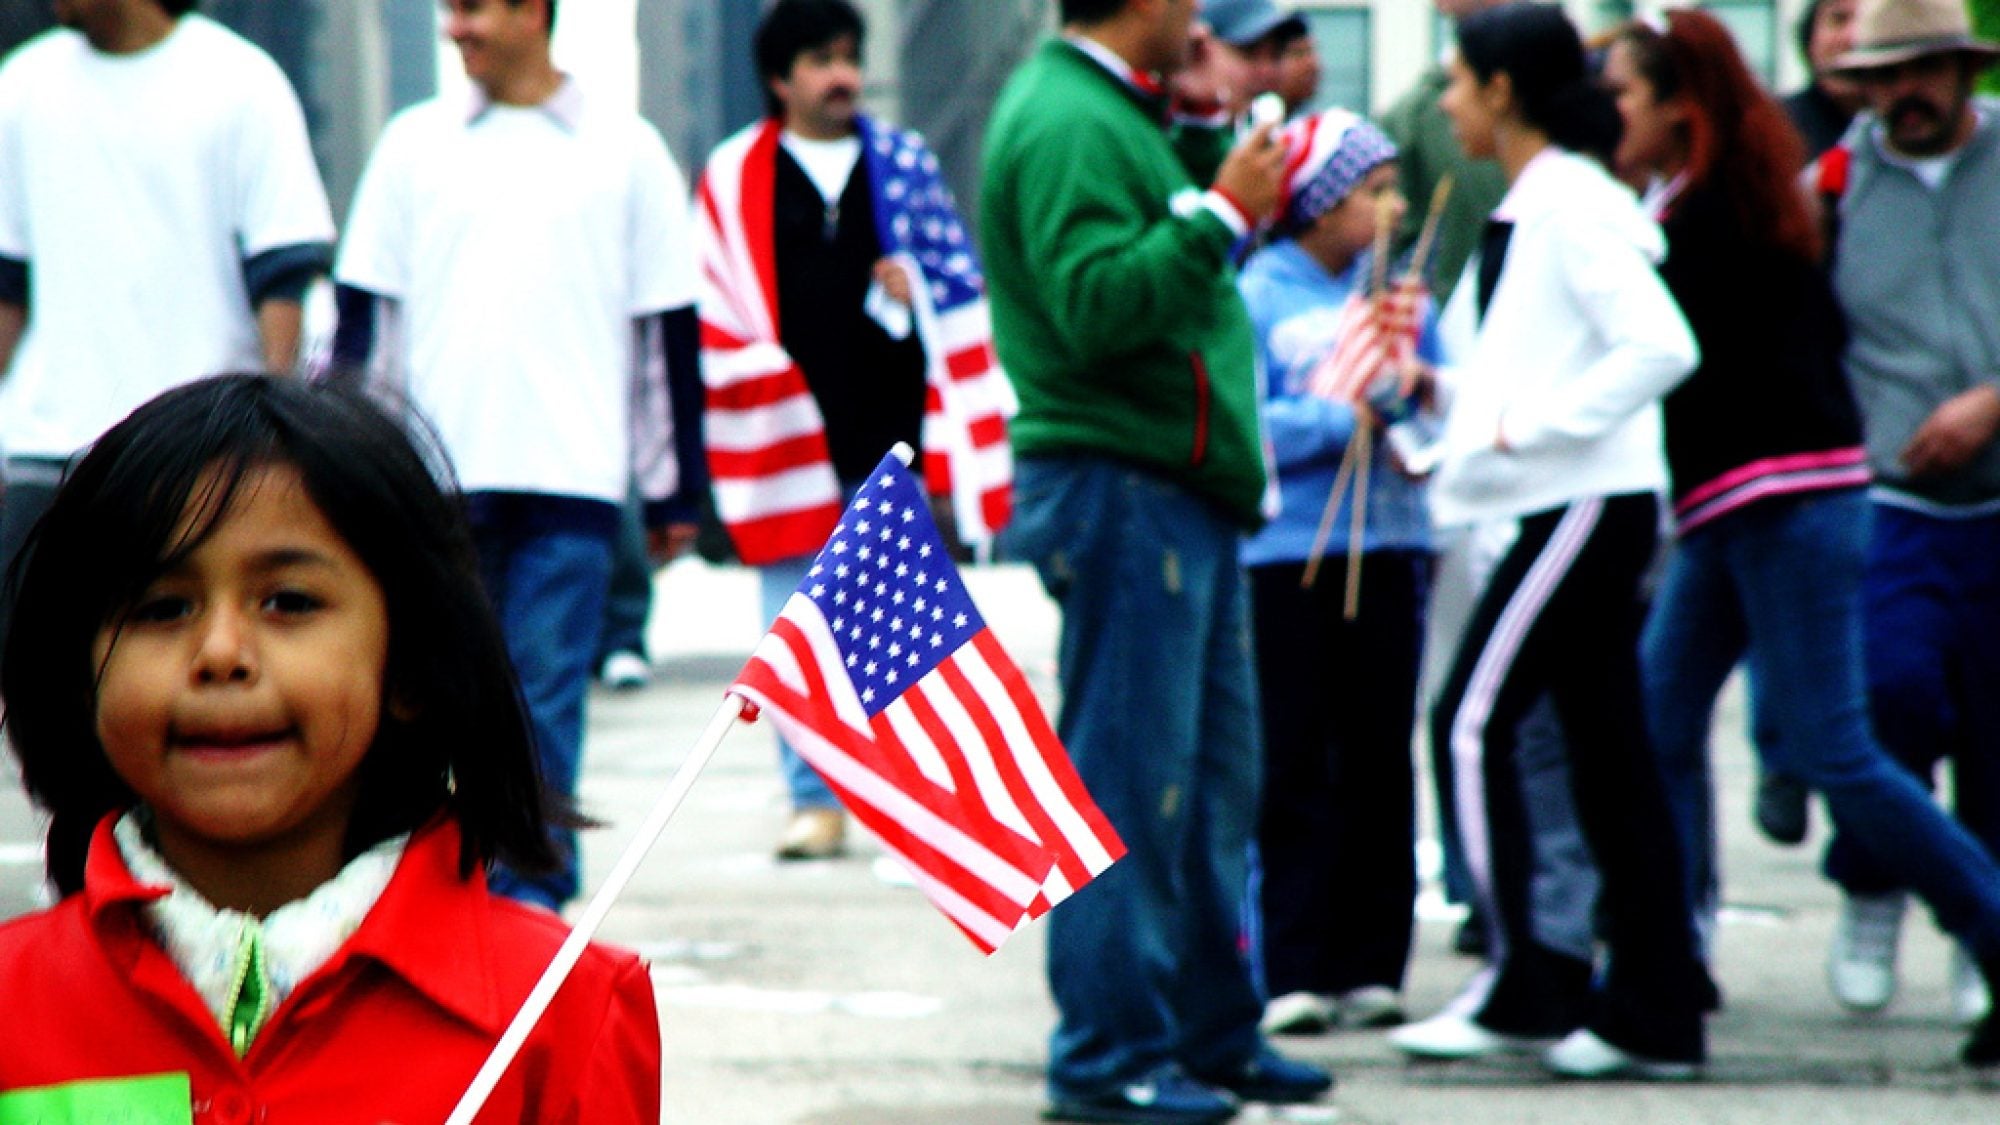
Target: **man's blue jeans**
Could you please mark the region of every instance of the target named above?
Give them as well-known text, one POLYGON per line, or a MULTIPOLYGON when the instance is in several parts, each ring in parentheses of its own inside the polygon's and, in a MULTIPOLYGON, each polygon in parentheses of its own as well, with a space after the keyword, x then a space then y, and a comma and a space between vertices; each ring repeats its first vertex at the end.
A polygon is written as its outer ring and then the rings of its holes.
POLYGON ((1049 915, 1047 970, 1060 1021, 1051 1041, 1050 1084, 1060 1092, 1095 1093, 1175 1060, 1197 1071, 1237 1066, 1258 1049, 1261 1001, 1252 981, 1240 920, 1262 771, 1246 579, 1238 560, 1240 530, 1207 501, 1149 472, 1100 457, 1024 457, 1017 468, 1015 515, 999 546, 1006 556, 1033 563, 1062 612, 1060 734, 1086 786, 1128 847, 1127 856, 1049 915))
POLYGON ((1697 530, 1679 543, 1653 607, 1642 646, 1649 724, 1689 866, 1691 901, 1707 901, 1714 871, 1712 793, 1707 746, 1715 697, 1738 660, 1747 658, 1757 691, 1757 726, 1775 736, 1763 747, 1770 768, 1798 778, 1823 795, 1835 823, 1931 905, 1940 925, 1984 958, 2000 957, 2000 871, 1978 842, 1942 812, 1915 779, 1879 746, 1870 727, 1864 671, 1861 588, 1869 530, 1868 500, 1860 489, 1762 501, 1697 530))
MULTIPOLYGON (((818 773, 776 729, 776 724, 769 724, 776 740, 781 774, 792 807, 795 811, 809 809, 840 809, 839 801, 818 773)), ((816 556, 808 554, 758 567, 761 610, 766 628, 775 621, 792 595, 803 582, 816 556)))
MULTIPOLYGON (((555 792, 575 798, 583 743, 585 706, 611 573, 617 514, 615 506, 577 498, 478 492, 468 497, 468 510, 485 586, 496 610, 521 686, 545 783, 555 792)), ((565 867, 554 874, 529 876, 502 869, 494 872, 490 883, 497 893, 557 909, 579 893, 581 878, 576 833, 565 830, 553 833, 565 867)))
MULTIPOLYGON (((1870 703, 1876 732, 1886 749, 1928 788, 1941 758, 1951 757, 1957 817, 1991 853, 2000 850, 2000 515, 1945 519, 1879 503, 1873 508, 1874 530, 1863 591, 1870 703)), ((1827 850, 1825 873, 1852 894, 1881 894, 1902 889, 1902 881, 1848 833, 1839 833, 1827 850)))

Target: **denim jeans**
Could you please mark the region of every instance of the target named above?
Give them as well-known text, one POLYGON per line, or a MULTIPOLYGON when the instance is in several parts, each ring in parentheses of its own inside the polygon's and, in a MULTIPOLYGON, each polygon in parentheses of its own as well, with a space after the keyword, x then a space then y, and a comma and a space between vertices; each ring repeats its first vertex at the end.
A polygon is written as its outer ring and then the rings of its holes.
POLYGON ((1202 1071, 1233 1068, 1259 1050, 1261 1002, 1253 983, 1240 924, 1261 768, 1246 579, 1238 561, 1241 532, 1206 500, 1147 471, 1097 456, 1023 457, 1016 474, 1016 513, 999 546, 1005 555, 1033 563, 1062 612, 1059 732, 1088 790, 1126 843, 1129 854, 1049 915, 1047 973, 1060 1020, 1051 1040, 1050 1085, 1058 1091, 1094 1092, 1129 1080, 1169 1061, 1202 1071))
MULTIPOLYGON (((839 801, 817 772, 777 730, 776 724, 769 724, 776 739, 780 771, 793 810, 840 809, 839 801)), ((775 621, 792 595, 803 582, 816 556, 805 555, 761 566, 759 570, 761 612, 766 626, 775 621)))
POLYGON ((622 651, 647 656, 645 631, 652 606, 654 566, 648 554, 642 500, 635 491, 627 499, 620 512, 606 603, 593 664, 601 666, 609 656, 622 651))
MULTIPOLYGON (((2000 564, 2000 515, 1946 519, 1887 505, 1874 506, 1874 527, 1864 584, 1864 614, 1870 706, 1876 733, 1886 749, 1928 787, 1942 757, 1951 757, 1957 818, 1993 854, 2000 854, 2000 564)), ((1848 833, 1837 833, 1826 854, 1826 873, 1852 894, 1880 894, 1902 889, 1902 881, 1848 833)))
POLYGON ((1720 519, 1680 541, 1652 611, 1643 643, 1649 726, 1689 865, 1689 890, 1701 902, 1714 872, 1712 793, 1707 746, 1715 698, 1734 666, 1747 657, 1758 692, 1757 725, 1775 736, 1761 747, 1771 768, 1797 778, 1822 794, 1835 824, 1930 904, 1940 924, 1983 958, 2000 957, 2000 871, 1979 843, 1941 811, 1920 784, 1878 745, 1870 725, 1864 674, 1861 590, 1870 519, 1864 492, 1848 490, 1766 501, 1720 519))
MULTIPOLYGON (((611 573, 616 513, 607 503, 601 521, 585 505, 595 503, 573 498, 487 493, 470 497, 468 507, 483 580, 496 610, 521 686, 545 783, 558 793, 575 798, 582 750, 585 706, 611 573)), ((579 893, 581 878, 576 833, 562 829, 552 833, 564 861, 561 872, 533 876, 497 869, 490 883, 499 894, 557 909, 579 893)))

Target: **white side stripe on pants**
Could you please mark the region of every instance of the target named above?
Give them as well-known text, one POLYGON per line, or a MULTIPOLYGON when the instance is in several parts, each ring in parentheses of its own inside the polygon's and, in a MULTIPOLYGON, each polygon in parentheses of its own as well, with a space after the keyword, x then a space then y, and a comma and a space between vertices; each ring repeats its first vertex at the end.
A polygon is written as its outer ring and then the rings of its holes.
POLYGON ((1453 793, 1468 870, 1489 921, 1490 960, 1498 963, 1507 954, 1494 883, 1492 844, 1483 764, 1485 732, 1500 691, 1524 641, 1600 521, 1604 505, 1603 498, 1590 498, 1571 505, 1508 601, 1487 638, 1457 708, 1450 736, 1455 784, 1453 793))

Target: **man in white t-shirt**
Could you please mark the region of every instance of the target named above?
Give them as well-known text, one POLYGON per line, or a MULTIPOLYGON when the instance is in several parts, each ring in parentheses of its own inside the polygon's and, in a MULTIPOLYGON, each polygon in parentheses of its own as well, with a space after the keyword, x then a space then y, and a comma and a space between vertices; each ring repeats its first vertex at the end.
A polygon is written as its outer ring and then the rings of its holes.
MULTIPOLYGON (((935 157, 919 135, 871 121, 860 113, 864 22, 849 0, 779 0, 766 10, 754 38, 755 61, 766 89, 768 116, 722 142, 707 161, 700 190, 705 374, 709 381, 708 434, 718 512, 742 561, 759 567, 764 620, 776 618, 834 526, 844 502, 898 441, 917 449, 933 495, 951 494, 958 535, 970 543, 1004 522, 1011 488, 1011 460, 1004 432, 1013 397, 994 358, 983 278, 935 157)), ((840 852, 845 823, 834 794, 781 737, 778 752, 793 811, 776 850, 782 859, 818 859, 840 852)))
POLYGON ((0 446, 6 454, 4 507, 0 507, 0 566, 9 562, 53 493, 68 460, 139 404, 178 384, 225 371, 292 369, 298 351, 301 295, 332 261, 333 225, 296 94, 273 60, 248 42, 193 11, 195 0, 55 0, 54 14, 64 26, 24 45, 0 67, 0 372, 0 446))
MULTIPOLYGON (((619 511, 634 480, 643 496, 654 558, 663 562, 691 541, 702 487, 698 350, 686 183, 656 131, 633 111, 587 95, 550 57, 555 0, 446 0, 443 21, 473 84, 470 98, 443 96, 411 108, 389 122, 359 185, 335 272, 341 313, 333 350, 336 371, 370 370, 432 427, 464 493, 484 576, 520 677, 546 779, 559 794, 573 799, 582 747, 584 707, 611 569, 619 511)), ((491 884, 503 894, 558 910, 580 889, 574 833, 563 833, 567 870, 544 874, 496 871, 491 884)))

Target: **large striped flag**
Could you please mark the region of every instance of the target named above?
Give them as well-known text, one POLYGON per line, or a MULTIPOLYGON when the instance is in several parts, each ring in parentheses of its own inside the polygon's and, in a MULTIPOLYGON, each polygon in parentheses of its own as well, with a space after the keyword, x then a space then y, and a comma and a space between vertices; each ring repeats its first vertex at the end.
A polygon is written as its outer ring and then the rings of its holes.
POLYGON ((1358 286, 1342 307, 1335 347, 1310 373, 1306 387, 1311 394, 1338 402, 1359 403, 1366 400, 1384 376, 1404 377, 1414 364, 1427 294, 1419 281, 1409 279, 1368 293, 1358 286))
MULTIPOLYGON (((716 507, 744 563, 758 564, 805 555, 823 543, 842 511, 841 488, 828 458, 823 418, 800 370, 779 339, 773 205, 781 126, 769 119, 727 138, 708 160, 697 190, 697 229, 704 380, 708 388, 705 428, 716 507)), ((915 133, 893 129, 859 118, 862 173, 867 175, 884 256, 898 260, 912 276, 912 316, 926 355, 927 397, 922 433, 925 480, 931 494, 950 497, 959 537, 968 544, 986 542, 1011 514, 1012 460, 1006 429, 1017 403, 992 346, 990 314, 973 246, 942 178, 937 160, 915 133)))
POLYGON ((1021 673, 989 632, 950 559, 915 479, 893 454, 884 460, 837 522, 829 541, 731 689, 765 710, 850 811, 912 872, 925 895, 983 951, 990 952, 1015 930, 1075 891, 1125 853, 1121 840, 1086 791, 1021 673))

